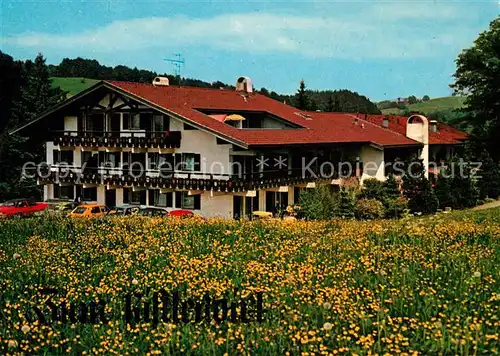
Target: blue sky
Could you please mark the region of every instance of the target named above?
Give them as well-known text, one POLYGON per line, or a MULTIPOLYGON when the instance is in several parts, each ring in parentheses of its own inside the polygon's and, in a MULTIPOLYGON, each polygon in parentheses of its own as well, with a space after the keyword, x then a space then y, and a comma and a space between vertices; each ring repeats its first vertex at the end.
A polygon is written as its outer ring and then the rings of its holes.
POLYGON ((114 66, 120 64, 163 72, 173 72, 173 65, 162 60, 180 52, 187 61, 181 75, 209 81, 219 80, 232 84, 241 74, 251 77, 256 87, 263 87, 283 93, 293 93, 302 78, 310 89, 350 89, 377 101, 411 95, 436 97, 449 95, 457 54, 464 48, 470 47, 479 33, 487 29, 490 22, 499 14, 500 4, 497 0, 473 1, 278 1, 98 1, 26 1, 0 0, 0 49, 18 59, 33 58, 39 51, 45 55, 48 63, 58 64, 63 58, 82 57, 96 59, 102 64, 114 66))

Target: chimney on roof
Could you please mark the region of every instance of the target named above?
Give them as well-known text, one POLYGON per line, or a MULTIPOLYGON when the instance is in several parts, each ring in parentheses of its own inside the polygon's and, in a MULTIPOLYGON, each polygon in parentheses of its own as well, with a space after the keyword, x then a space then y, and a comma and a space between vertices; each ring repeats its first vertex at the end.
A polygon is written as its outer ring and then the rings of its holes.
POLYGON ((155 77, 152 82, 153 86, 169 86, 169 79, 166 77, 155 77))
POLYGON ((389 127, 389 118, 385 117, 384 119, 383 117, 382 127, 387 128, 389 127))
POLYGON ((430 120, 429 123, 430 123, 429 128, 431 132, 437 132, 437 121, 435 120, 430 120))
POLYGON ((236 87, 236 91, 242 91, 247 93, 251 93, 253 92, 253 88, 252 81, 249 77, 242 77, 244 76, 237 78, 236 87))

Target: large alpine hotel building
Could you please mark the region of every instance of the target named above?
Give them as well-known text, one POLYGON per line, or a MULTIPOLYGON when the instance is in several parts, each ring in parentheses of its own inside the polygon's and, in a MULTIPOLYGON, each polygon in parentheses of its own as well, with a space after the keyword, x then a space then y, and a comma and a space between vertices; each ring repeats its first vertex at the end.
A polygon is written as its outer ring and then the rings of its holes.
POLYGON ((46 165, 37 170, 38 182, 44 186, 44 199, 73 199, 78 196, 85 200, 109 205, 136 204, 165 207, 169 209, 188 209, 206 217, 237 217, 250 215, 252 211, 273 211, 276 206, 296 203, 301 190, 314 187, 319 182, 336 185, 349 176, 357 177, 362 181, 368 178, 385 179, 391 164, 413 155, 421 157, 428 169, 431 162, 444 162, 452 156, 455 149, 468 135, 447 125, 416 115, 405 117, 340 113, 306 112, 254 92, 249 77, 238 78, 235 90, 169 86, 167 78, 158 77, 150 84, 108 81, 102 81, 44 113, 35 120, 15 130, 27 135, 46 135, 46 165))

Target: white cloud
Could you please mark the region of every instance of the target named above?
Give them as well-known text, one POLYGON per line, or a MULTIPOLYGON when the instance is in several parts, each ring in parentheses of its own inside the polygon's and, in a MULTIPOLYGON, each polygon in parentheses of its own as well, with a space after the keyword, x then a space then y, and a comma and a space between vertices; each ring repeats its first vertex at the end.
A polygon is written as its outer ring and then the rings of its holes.
POLYGON ((462 13, 456 8, 450 5, 439 5, 437 8, 428 3, 384 3, 368 7, 358 16, 304 16, 269 13, 225 14, 209 18, 165 17, 143 18, 113 22, 101 27, 68 34, 26 33, 6 38, 1 42, 14 46, 35 48, 42 51, 47 49, 76 50, 83 47, 104 53, 127 52, 155 48, 164 48, 170 45, 181 46, 205 46, 212 49, 254 53, 289 53, 315 58, 390 58, 435 56, 450 49, 458 49, 466 40, 461 35, 466 29, 461 20, 455 26, 447 21, 461 18, 462 13), (447 26, 430 26, 443 21, 447 26))

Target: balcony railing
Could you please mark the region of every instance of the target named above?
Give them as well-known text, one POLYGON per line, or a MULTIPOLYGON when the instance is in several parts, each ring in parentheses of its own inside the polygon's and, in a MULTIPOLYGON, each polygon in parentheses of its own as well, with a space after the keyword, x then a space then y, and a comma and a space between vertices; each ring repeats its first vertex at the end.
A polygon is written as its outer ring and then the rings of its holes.
POLYGON ((153 148, 179 148, 181 141, 181 131, 151 131, 139 130, 135 131, 131 130, 129 131, 53 131, 54 137, 53 141, 55 145, 68 146, 101 147, 130 147, 153 148))
MULTIPOLYGON (((136 170, 117 168, 93 167, 86 167, 83 171, 80 167, 58 166, 47 166, 36 169, 36 174, 40 183, 48 183, 103 184, 114 186, 131 187, 131 186, 153 188, 200 190, 210 190, 232 192, 236 192, 300 184, 321 180, 331 180, 343 175, 337 174, 325 177, 313 170, 307 171, 296 169, 269 171, 250 173, 240 175, 176 170, 136 170)), ((353 170, 349 176, 356 176, 360 171, 353 170)))

